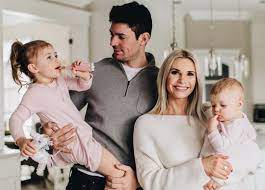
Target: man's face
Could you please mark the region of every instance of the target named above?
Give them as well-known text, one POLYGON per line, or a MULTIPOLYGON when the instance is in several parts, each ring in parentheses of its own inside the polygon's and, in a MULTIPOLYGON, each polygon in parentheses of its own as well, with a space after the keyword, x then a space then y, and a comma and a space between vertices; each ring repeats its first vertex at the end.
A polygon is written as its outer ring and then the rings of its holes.
POLYGON ((110 40, 110 44, 113 48, 114 52, 114 57, 118 60, 123 62, 127 62, 138 58, 140 51, 141 45, 140 40, 140 36, 137 41, 134 31, 131 30, 127 24, 121 23, 112 23, 111 27, 110 28, 111 39, 110 40))

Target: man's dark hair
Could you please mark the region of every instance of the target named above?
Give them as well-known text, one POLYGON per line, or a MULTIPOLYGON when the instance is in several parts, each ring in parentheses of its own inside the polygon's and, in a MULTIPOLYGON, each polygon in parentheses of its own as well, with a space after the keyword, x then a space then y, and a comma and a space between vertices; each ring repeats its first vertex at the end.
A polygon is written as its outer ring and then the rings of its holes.
POLYGON ((151 15, 149 11, 145 6, 134 1, 120 6, 113 6, 110 12, 109 17, 109 21, 113 23, 123 23, 128 24, 128 25, 134 32, 136 36, 136 40, 142 33, 147 32, 151 35, 152 27, 152 20, 151 15))

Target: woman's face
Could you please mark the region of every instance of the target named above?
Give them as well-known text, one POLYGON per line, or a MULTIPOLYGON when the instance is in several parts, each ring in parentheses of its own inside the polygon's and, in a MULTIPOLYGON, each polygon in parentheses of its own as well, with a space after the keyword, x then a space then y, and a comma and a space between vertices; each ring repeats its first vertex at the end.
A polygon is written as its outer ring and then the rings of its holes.
POLYGON ((193 91, 195 87, 196 83, 196 72, 194 63, 189 59, 185 58, 179 58, 181 59, 176 59, 172 65, 169 74, 167 78, 166 87, 168 95, 168 98, 179 99, 187 99, 188 97, 193 91))

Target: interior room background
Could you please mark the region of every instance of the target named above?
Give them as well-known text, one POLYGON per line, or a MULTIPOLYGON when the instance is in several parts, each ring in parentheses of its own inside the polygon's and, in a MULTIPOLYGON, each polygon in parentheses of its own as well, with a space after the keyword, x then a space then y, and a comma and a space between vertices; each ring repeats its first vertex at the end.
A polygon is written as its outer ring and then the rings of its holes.
MULTIPOLYGON (((54 0, 0 0, 0 78, 0 148, 4 148, 4 135, 8 128, 8 120, 12 112, 19 102, 23 94, 23 90, 17 93, 18 88, 11 79, 11 75, 10 66, 8 62, 9 52, 9 47, 14 40, 18 39, 24 42, 36 39, 41 39, 49 41, 54 45, 65 64, 69 64, 74 60, 78 58, 82 59, 88 62, 95 62, 105 57, 111 56, 112 50, 109 44, 110 37, 108 15, 112 6, 129 2, 129 0, 78 0, 72 1, 54 0)), ((213 10, 214 30, 210 30, 211 18, 210 13, 209 0, 184 0, 177 3, 175 11, 175 27, 176 25, 175 38, 179 48, 185 48, 196 51, 199 50, 208 51, 213 43, 216 50, 243 51, 249 59, 249 72, 248 77, 241 78, 246 90, 246 101, 245 110, 251 120, 253 115, 253 108, 254 104, 265 103, 264 88, 265 74, 264 76, 265 66, 264 62, 265 58, 265 4, 258 0, 253 0, 249 3, 250 0, 241 0, 241 17, 238 16, 238 0, 233 0, 225 1, 213 0, 213 10)), ((151 12, 153 20, 153 28, 150 42, 147 47, 147 50, 154 54, 158 67, 162 64, 164 57, 164 52, 170 48, 173 36, 172 32, 173 28, 172 17, 172 0, 139 0, 138 2, 145 4, 151 12)), ((26 131, 30 131, 36 120, 34 117, 25 125, 26 131)), ((20 177, 11 173, 15 180, 20 177)), ((20 185, 14 185, 14 189, 19 189, 20 185)), ((6 180, 5 185, 14 182, 6 180)), ((5 164, 0 162, 0 166, 5 164)), ((200 63, 202 67, 204 63, 200 63)))

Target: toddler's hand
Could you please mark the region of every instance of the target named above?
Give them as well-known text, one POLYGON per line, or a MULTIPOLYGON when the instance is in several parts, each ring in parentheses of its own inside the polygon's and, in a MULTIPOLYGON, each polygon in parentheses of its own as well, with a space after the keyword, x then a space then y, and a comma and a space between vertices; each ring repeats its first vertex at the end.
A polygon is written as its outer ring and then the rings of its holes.
POLYGON ((16 141, 16 143, 19 147, 21 152, 22 157, 23 156, 30 156, 30 157, 34 155, 36 153, 36 149, 33 143, 32 144, 32 139, 27 139, 24 137, 20 138, 16 141))
POLYGON ((75 61, 72 65, 72 71, 74 75, 75 76, 79 77, 85 80, 90 80, 88 79, 92 78, 92 73, 93 71, 90 65, 90 64, 85 63, 79 60, 75 61))
POLYGON ((204 190, 214 190, 220 187, 220 185, 219 184, 212 180, 211 179, 208 183, 203 186, 204 190))
POLYGON ((209 119, 207 126, 207 129, 209 133, 217 129, 217 127, 219 123, 218 119, 217 121, 218 115, 217 115, 213 116, 213 117, 209 119))

